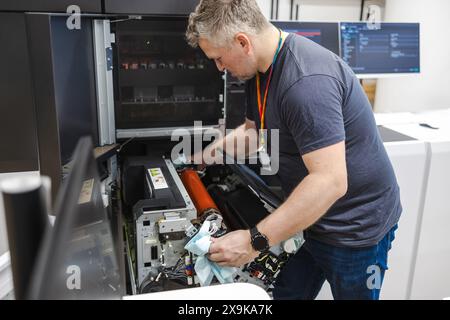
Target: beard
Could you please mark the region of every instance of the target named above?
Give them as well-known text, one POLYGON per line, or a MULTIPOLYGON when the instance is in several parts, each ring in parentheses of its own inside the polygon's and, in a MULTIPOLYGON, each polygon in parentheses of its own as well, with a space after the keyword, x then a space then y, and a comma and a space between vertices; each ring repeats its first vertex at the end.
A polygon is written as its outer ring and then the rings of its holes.
POLYGON ((231 74, 234 77, 240 80, 241 81, 246 81, 251 79, 254 78, 257 72, 257 65, 251 61, 245 61, 247 62, 243 62, 239 63, 239 68, 237 64, 235 67, 239 70, 233 70, 239 72, 233 72, 232 70, 228 70, 231 74))
POLYGON ((240 80, 241 81, 246 81, 252 79, 255 75, 256 74, 251 74, 251 75, 249 74, 245 75, 246 74, 240 74, 238 75, 231 73, 232 76, 240 80))
POLYGON ((247 75, 245 76, 241 76, 237 78, 242 81, 246 81, 251 79, 256 75, 247 75))

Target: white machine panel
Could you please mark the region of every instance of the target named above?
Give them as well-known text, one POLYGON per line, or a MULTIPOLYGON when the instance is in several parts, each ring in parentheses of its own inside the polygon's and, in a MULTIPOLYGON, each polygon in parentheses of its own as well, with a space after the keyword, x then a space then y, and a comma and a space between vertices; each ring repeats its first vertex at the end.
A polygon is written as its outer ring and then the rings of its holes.
POLYGON ((388 264, 389 270, 386 271, 381 293, 380 299, 408 299, 409 284, 412 278, 414 255, 417 248, 418 234, 422 213, 424 197, 426 187, 425 184, 427 176, 427 157, 429 157, 427 146, 424 142, 418 141, 410 141, 406 142, 398 142, 384 143, 394 169, 400 189, 400 193, 403 210, 392 246, 388 256, 388 264))
POLYGON ((431 160, 425 201, 416 262, 411 294, 411 299, 442 299, 450 296, 450 242, 449 238, 450 222, 450 206, 448 205, 450 185, 450 141, 438 142, 431 143, 431 160))
MULTIPOLYGON (((390 142, 384 143, 385 147, 394 169, 400 189, 401 199, 403 210, 399 223, 399 227, 396 232, 396 236, 388 257, 388 264, 389 268, 386 272, 381 292, 380 299, 408 299, 410 295, 411 285, 411 281, 413 276, 415 255, 417 251, 418 235, 422 216, 424 199, 426 187, 425 183, 428 175, 428 156, 429 158, 428 144, 422 141, 400 141, 398 142, 390 142)), ((329 285, 326 281, 317 298, 321 300, 333 299, 329 285)))

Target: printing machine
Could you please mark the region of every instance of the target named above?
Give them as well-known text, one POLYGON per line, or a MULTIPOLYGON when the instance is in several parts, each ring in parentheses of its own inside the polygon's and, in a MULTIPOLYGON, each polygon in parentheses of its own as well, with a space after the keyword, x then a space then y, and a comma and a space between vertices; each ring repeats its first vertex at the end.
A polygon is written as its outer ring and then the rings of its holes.
MULTIPOLYGON (((29 41, 33 92, 37 111, 37 126, 41 175, 50 175, 53 183, 53 197, 57 194, 59 185, 67 179, 74 164, 71 154, 78 138, 87 134, 93 138, 101 180, 101 190, 111 218, 125 295, 161 292, 201 286, 193 268, 197 257, 183 248, 206 220, 212 224, 211 235, 218 237, 233 230, 252 227, 283 202, 278 186, 270 187, 257 175, 258 165, 230 164, 216 165, 199 172, 195 166, 175 164, 170 153, 178 141, 172 141, 171 136, 176 130, 202 137, 209 129, 223 130, 243 122, 244 106, 240 105, 231 113, 227 113, 227 107, 242 100, 236 99, 230 104, 236 94, 242 96, 242 83, 219 72, 213 62, 208 60, 200 50, 189 47, 184 38, 187 22, 187 15, 174 11, 169 0, 164 13, 155 8, 152 14, 135 16, 121 12, 100 15, 96 14, 81 16, 81 30, 71 30, 66 27, 67 16, 56 14, 42 14, 26 13, 21 16, 29 41), (201 128, 194 127, 194 121, 201 121, 201 128)), ((301 246, 303 239, 301 233, 238 269, 233 278, 233 282, 254 284, 269 292, 279 272, 290 256, 301 246)), ((191 11, 194 1, 190 1, 189 10, 185 7, 183 13, 191 11)), ((105 1, 107 8, 111 8, 115 1, 105 1)), ((194 148, 197 140, 193 137, 194 148)))
MULTIPOLYGON (((202 136, 208 129, 226 129, 227 78, 218 72, 213 62, 208 60, 200 50, 190 48, 183 39, 186 26, 186 17, 150 18, 117 20, 93 20, 93 27, 100 140, 104 144, 119 143, 118 153, 108 160, 109 174, 105 190, 110 190, 111 197, 116 196, 121 199, 119 206, 124 230, 129 294, 139 294, 165 291, 199 286, 199 281, 192 268, 197 258, 183 248, 205 221, 210 221, 215 230, 210 232, 217 237, 236 229, 248 228, 254 225, 277 207, 281 202, 279 195, 265 185, 251 168, 241 165, 221 165, 209 167, 203 171, 197 171, 195 167, 177 166, 171 157, 171 152, 177 141, 171 141, 171 135, 181 129, 185 134, 192 133, 194 137, 202 136), (194 127, 194 121, 201 121, 201 128, 194 127)), ((300 235, 291 241, 294 245, 277 246, 251 263, 239 269, 234 278, 234 282, 252 283, 270 291, 276 277, 289 256, 301 245, 302 239, 300 235)))
POLYGON ((416 139, 408 135, 391 129, 385 126, 378 126, 384 142, 385 147, 394 169, 400 189, 400 193, 403 210, 399 223, 399 228, 396 232, 396 237, 393 243, 388 258, 388 264, 389 270, 386 272, 380 299, 410 299, 410 291, 411 281, 414 271, 414 262, 418 238, 417 231, 420 225, 422 214, 422 202, 426 187, 427 170, 426 165, 428 154, 427 146, 424 142, 416 139))
MULTIPOLYGON (((254 225, 277 207, 281 202, 279 195, 264 184, 251 168, 241 165, 217 165, 198 172, 195 167, 175 165, 171 152, 177 141, 171 141, 171 135, 181 129, 197 138, 210 129, 224 130, 226 126, 227 88, 227 77, 218 72, 213 62, 208 60, 200 50, 189 48, 184 39, 187 17, 145 17, 141 19, 109 20, 93 20, 93 28, 99 131, 100 144, 118 144, 118 153, 107 160, 105 186, 106 194, 121 199, 118 205, 121 224, 124 228, 125 258, 127 281, 127 294, 131 295, 166 291, 199 286, 199 281, 193 269, 197 257, 186 251, 184 246, 205 221, 210 221, 214 230, 210 232, 217 237, 235 229, 248 228, 254 225), (194 121, 201 121, 201 128, 194 127, 194 121)), ((301 235, 291 241, 295 246, 276 247, 239 270, 234 277, 234 282, 256 284, 269 292, 281 268, 295 248, 299 249, 302 240, 301 235)), ((197 140, 193 137, 194 148, 197 140)))
MULTIPOLYGON (((276 185, 268 187, 253 173, 258 168, 239 165, 212 166, 202 173, 185 167, 198 185, 200 181, 214 205, 205 208, 195 204, 195 195, 183 181, 182 171, 170 161, 170 151, 176 142, 170 140, 171 132, 181 128, 194 133, 193 120, 202 120, 203 130, 233 128, 243 121, 243 83, 228 76, 224 77, 199 51, 187 47, 183 38, 187 15, 195 6, 196 0, 134 1, 107 0, 57 1, 10 0, 0 3, 0 24, 3 30, 15 30, 10 39, 15 51, 0 50, 0 61, 10 84, 8 92, 1 92, 3 99, 18 102, 10 109, 19 111, 22 116, 36 113, 36 120, 26 119, 26 127, 37 132, 38 139, 31 148, 39 148, 38 156, 33 154, 31 168, 51 177, 54 197, 71 166, 70 155, 78 138, 89 134, 97 147, 97 158, 102 179, 102 192, 114 221, 119 256, 128 293, 155 292, 197 285, 195 278, 154 283, 162 267, 180 269, 182 245, 188 236, 191 225, 196 228, 210 216, 216 222, 218 235, 233 229, 251 226, 275 208, 282 200, 276 185), (82 28, 78 31, 65 28, 67 6, 69 2, 82 8, 82 28), (257 217, 248 216, 249 208, 257 208, 257 217), (201 209, 208 212, 206 216, 198 216, 201 209)), ((399 182, 404 210, 389 259, 392 271, 386 274, 382 297, 400 299, 432 296, 424 289, 439 287, 441 296, 450 285, 442 280, 448 267, 444 259, 440 264, 434 262, 448 250, 447 243, 442 241, 446 224, 441 221, 449 216, 439 191, 447 190, 448 177, 440 176, 449 152, 445 141, 430 145, 427 139, 408 128, 386 124, 380 130, 399 182), (433 262, 433 272, 427 262, 433 262)), ((302 242, 300 236, 293 241, 273 250, 272 254, 238 272, 236 281, 254 283, 269 290, 278 269, 302 242)), ((418 129, 429 135, 431 129, 422 126, 418 129)))

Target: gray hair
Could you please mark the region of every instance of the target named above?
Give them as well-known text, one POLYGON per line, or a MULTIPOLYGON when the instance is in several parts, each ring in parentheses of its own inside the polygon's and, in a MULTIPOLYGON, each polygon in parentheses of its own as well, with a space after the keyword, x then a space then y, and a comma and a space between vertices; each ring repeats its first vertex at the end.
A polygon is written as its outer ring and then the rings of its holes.
POLYGON ((250 35, 255 35, 259 33, 269 26, 269 23, 262 13, 258 5, 255 0, 201 0, 194 12, 190 14, 188 26, 186 33, 186 38, 189 44, 193 47, 198 47, 198 42, 200 37, 205 38, 217 46, 227 46, 238 32, 243 32, 250 35))

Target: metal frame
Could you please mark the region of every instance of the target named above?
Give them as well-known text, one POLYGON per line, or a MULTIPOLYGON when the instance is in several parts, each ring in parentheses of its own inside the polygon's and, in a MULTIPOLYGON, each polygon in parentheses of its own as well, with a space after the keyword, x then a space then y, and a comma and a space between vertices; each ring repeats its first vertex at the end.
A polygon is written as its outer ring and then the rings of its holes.
POLYGON ((113 37, 110 31, 110 20, 94 20, 93 23, 95 63, 96 86, 97 92, 98 123, 99 129, 99 143, 101 146, 116 143, 115 128, 114 99, 112 65, 112 55, 109 54, 113 51, 110 44, 114 42, 113 37))
MULTIPOLYGON (((198 129, 192 126, 187 127, 178 127, 156 128, 152 128, 130 129, 117 129, 117 139, 138 138, 164 137, 170 137, 175 130, 180 129, 186 129, 191 134, 199 134, 198 129)), ((220 129, 222 124, 221 123, 222 119, 219 119, 218 125, 206 126, 202 126, 202 132, 209 129, 220 129)))
MULTIPOLYGON (((165 209, 149 211, 143 211, 140 216, 135 216, 135 222, 134 220, 136 236, 135 240, 136 242, 136 265, 137 273, 136 277, 138 286, 141 286, 142 283, 151 270, 160 266, 160 262, 148 267, 145 266, 142 259, 144 252, 143 240, 145 236, 160 234, 154 228, 157 221, 164 217, 164 213, 171 212, 180 214, 183 218, 187 218, 189 220, 197 218, 197 211, 175 168, 170 159, 165 159, 166 166, 176 185, 182 196, 185 203, 185 207, 174 209, 165 209), (144 226, 144 220, 148 220, 152 221, 150 226, 144 226)), ((184 241, 177 240, 175 241, 179 244, 184 241)))

